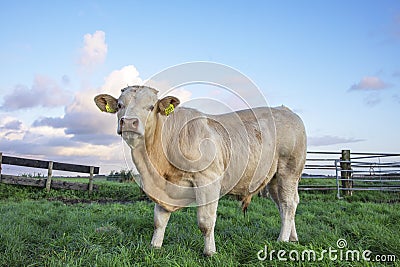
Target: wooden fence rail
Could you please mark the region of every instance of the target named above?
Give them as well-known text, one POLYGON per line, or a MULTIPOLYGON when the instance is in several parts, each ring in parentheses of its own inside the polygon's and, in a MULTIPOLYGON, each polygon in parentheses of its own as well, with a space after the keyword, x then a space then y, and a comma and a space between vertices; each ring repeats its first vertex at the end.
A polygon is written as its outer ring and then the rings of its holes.
POLYGON ((8 156, 4 156, 0 151, 0 182, 9 184, 33 186, 41 187, 45 187, 48 192, 51 188, 58 189, 85 190, 89 190, 89 193, 99 188, 93 184, 93 174, 99 174, 99 167, 89 166, 75 164, 38 160, 8 156), (48 174, 47 178, 43 179, 20 177, 9 175, 3 175, 1 171, 2 164, 26 167, 48 169, 48 174), (53 170, 66 171, 71 172, 86 173, 90 174, 88 184, 80 183, 75 183, 63 181, 56 181, 52 180, 52 174, 53 170))

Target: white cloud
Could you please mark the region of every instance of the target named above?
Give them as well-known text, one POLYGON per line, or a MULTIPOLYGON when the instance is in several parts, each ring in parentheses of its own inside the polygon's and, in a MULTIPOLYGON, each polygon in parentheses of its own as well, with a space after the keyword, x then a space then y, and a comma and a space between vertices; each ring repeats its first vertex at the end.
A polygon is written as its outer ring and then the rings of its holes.
POLYGON ((363 77, 360 82, 357 83, 352 85, 349 89, 350 90, 381 90, 386 89, 391 87, 392 85, 385 82, 378 77, 372 76, 365 76, 367 77, 363 77))
POLYGON ((69 76, 67 75, 63 75, 61 79, 63 85, 65 86, 69 86, 71 82, 71 80, 69 76))
POLYGON ((109 159, 108 155, 110 155, 110 151, 112 151, 112 147, 101 145, 83 144, 78 147, 70 147, 64 146, 60 147, 57 151, 57 154, 61 156, 70 157, 76 156, 78 157, 87 156, 91 156, 96 155, 100 157, 98 158, 105 159, 105 158, 109 159), (105 154, 108 157, 104 157, 105 154))
POLYGON ((66 106, 64 117, 44 117, 37 120, 32 125, 36 127, 41 126, 49 126, 55 128, 60 128, 64 130, 65 134, 72 135, 71 139, 84 143, 97 144, 111 144, 119 140, 116 131, 117 124, 115 115, 111 114, 103 113, 98 109, 93 100, 96 95, 102 93, 110 94, 117 98, 120 94, 120 90, 128 85, 141 84, 142 80, 139 76, 139 72, 132 64, 110 73, 104 80, 104 84, 98 89, 87 89, 77 92, 72 103, 66 106))
POLYGON ((59 107, 65 105, 69 100, 67 92, 56 82, 50 78, 43 75, 36 75, 33 82, 32 86, 30 88, 26 86, 22 85, 18 85, 14 87, 13 91, 9 94, 4 96, 3 104, 0 107, 3 110, 12 111, 21 109, 25 109, 37 107, 59 107))
POLYGON ((306 139, 308 139, 308 146, 324 146, 340 144, 353 143, 364 141, 363 139, 350 138, 327 135, 323 135, 325 136, 320 136, 316 137, 310 136, 306 139))
POLYGON ((168 95, 174 96, 178 98, 180 101, 182 103, 190 101, 192 96, 192 92, 189 91, 183 88, 177 88, 179 89, 174 89, 174 90, 168 93, 168 95))
POLYGON ((94 98, 97 94, 104 93, 112 94, 117 98, 120 94, 120 90, 128 85, 142 84, 139 73, 132 64, 110 73, 104 80, 104 84, 99 89, 85 88, 75 94, 73 101, 63 101, 65 108, 65 115, 58 117, 41 117, 28 126, 16 118, 9 116, 0 117, 0 150, 7 154, 37 158, 42 158, 65 162, 77 162, 83 164, 94 164, 98 166, 106 166, 105 173, 111 169, 117 170, 127 167, 123 158, 121 138, 116 133, 117 124, 115 115, 101 112, 94 103, 94 98))
MULTIPOLYGON (((7 130, 5 125, 13 124, 14 120, 10 117, 0 119, 0 150, 6 155, 10 155, 65 162, 99 166, 102 167, 102 173, 108 173, 111 169, 118 170, 127 168, 124 157, 121 141, 118 137, 114 139, 114 142, 105 142, 102 140, 95 144, 96 135, 91 135, 86 142, 75 139, 75 136, 64 132, 64 128, 56 128, 48 126, 33 126, 27 127, 22 124, 21 130, 7 130)), ((104 138, 104 135, 99 134, 100 138, 104 138)))
POLYGON ((364 103, 368 106, 372 107, 375 106, 381 102, 381 98, 380 98, 379 94, 375 93, 372 93, 368 95, 364 98, 364 103))
POLYGON ((15 130, 20 130, 21 128, 22 122, 18 120, 13 120, 11 121, 10 121, 6 123, 2 126, 0 126, 0 129, 15 130))
MULTIPOLYGON (((121 139, 116 132, 117 123, 115 114, 102 113, 94 103, 94 97, 101 93, 107 93, 116 97, 120 96, 120 90, 128 85, 143 84, 138 71, 132 64, 117 70, 113 71, 105 78, 102 86, 98 88, 83 87, 71 97, 58 83, 45 76, 36 76, 32 86, 17 86, 9 94, 4 97, 4 104, 1 108, 6 112, 27 108, 40 107, 64 107, 64 115, 56 117, 39 117, 31 125, 27 125, 16 117, 6 116, 0 116, 0 150, 6 154, 34 158, 91 165, 102 166, 102 174, 112 169, 117 170, 127 167, 125 162, 121 139)), ((107 53, 107 49, 104 32, 98 31, 93 34, 86 34, 79 64, 85 68, 89 68, 104 61, 107 53)), ((70 76, 64 75, 59 83, 66 87, 70 86, 71 82, 70 76)))
POLYGON ((90 33, 84 35, 84 44, 81 50, 81 55, 79 60, 79 64, 85 67, 90 67, 99 64, 103 63, 107 55, 108 47, 105 41, 105 31, 97 31, 93 34, 88 34, 90 33))
POLYGON ((23 138, 24 134, 25 127, 22 122, 16 118, 8 116, 3 116, 5 117, 0 118, 0 141, 1 139, 10 140, 19 140, 23 138))
POLYGON ((71 137, 70 135, 66 135, 63 129, 59 129, 47 126, 39 126, 37 127, 31 127, 29 128, 29 132, 32 136, 36 136, 38 138, 44 138, 42 137, 49 138, 67 138, 71 137))
POLYGON ((116 70, 110 73, 104 80, 104 83, 99 90, 103 93, 107 93, 117 97, 119 96, 121 92, 120 90, 128 86, 137 85, 141 85, 143 82, 139 75, 139 73, 136 68, 132 65, 127 65, 129 66, 125 66, 119 70, 116 70))

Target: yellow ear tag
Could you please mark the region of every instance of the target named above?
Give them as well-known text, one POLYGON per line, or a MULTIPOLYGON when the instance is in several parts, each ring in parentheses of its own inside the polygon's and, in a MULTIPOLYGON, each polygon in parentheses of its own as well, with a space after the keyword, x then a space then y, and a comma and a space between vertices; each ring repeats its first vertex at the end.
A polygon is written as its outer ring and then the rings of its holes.
POLYGON ((107 112, 110 113, 114 113, 115 111, 110 107, 108 103, 107 103, 105 107, 107 112))
POLYGON ((165 112, 166 116, 167 116, 172 113, 174 112, 174 108, 173 104, 170 104, 165 110, 165 112))

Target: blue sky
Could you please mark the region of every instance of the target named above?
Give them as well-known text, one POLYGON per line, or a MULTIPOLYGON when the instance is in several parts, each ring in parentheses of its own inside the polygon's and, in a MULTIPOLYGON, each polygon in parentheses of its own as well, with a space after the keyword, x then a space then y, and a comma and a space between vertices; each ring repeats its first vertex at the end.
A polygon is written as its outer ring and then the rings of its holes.
MULTIPOLYGON (((116 93, 124 86, 142 82, 161 70, 177 64, 193 61, 209 61, 221 63, 237 69, 254 81, 272 106, 284 104, 297 112, 302 118, 306 126, 309 140, 309 151, 337 151, 346 148, 359 152, 399 152, 400 78, 400 1, 304 1, 26 1, 0 1, 0 72, 0 150, 6 155, 20 155, 62 161, 101 165, 102 171, 123 168, 125 164, 120 152, 122 143, 115 133, 115 119, 96 110, 92 99, 98 92, 116 93)), ((202 94, 194 88, 188 98, 202 94)))

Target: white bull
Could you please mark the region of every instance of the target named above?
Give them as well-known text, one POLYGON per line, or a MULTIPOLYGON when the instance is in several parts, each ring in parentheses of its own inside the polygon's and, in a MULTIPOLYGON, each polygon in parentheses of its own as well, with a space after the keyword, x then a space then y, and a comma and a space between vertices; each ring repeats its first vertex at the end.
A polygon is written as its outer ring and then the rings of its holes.
POLYGON ((155 202, 154 217, 155 229, 151 243, 153 247, 161 247, 165 231, 171 212, 194 203, 198 206, 197 216, 199 227, 205 239, 204 254, 208 256, 215 253, 214 228, 217 215, 218 199, 226 193, 239 196, 242 200, 242 207, 245 212, 252 196, 266 186, 280 213, 281 219, 281 229, 278 241, 298 241, 295 224, 295 212, 299 202, 298 185, 305 162, 306 154, 306 136, 304 126, 300 118, 287 108, 258 108, 217 115, 205 114, 193 109, 178 107, 180 102, 177 98, 169 96, 159 100, 157 96, 158 90, 144 86, 131 86, 124 89, 118 99, 108 95, 102 94, 95 97, 95 104, 104 112, 117 113, 118 121, 117 131, 131 148, 132 158, 142 177, 140 183, 147 195, 155 202))

